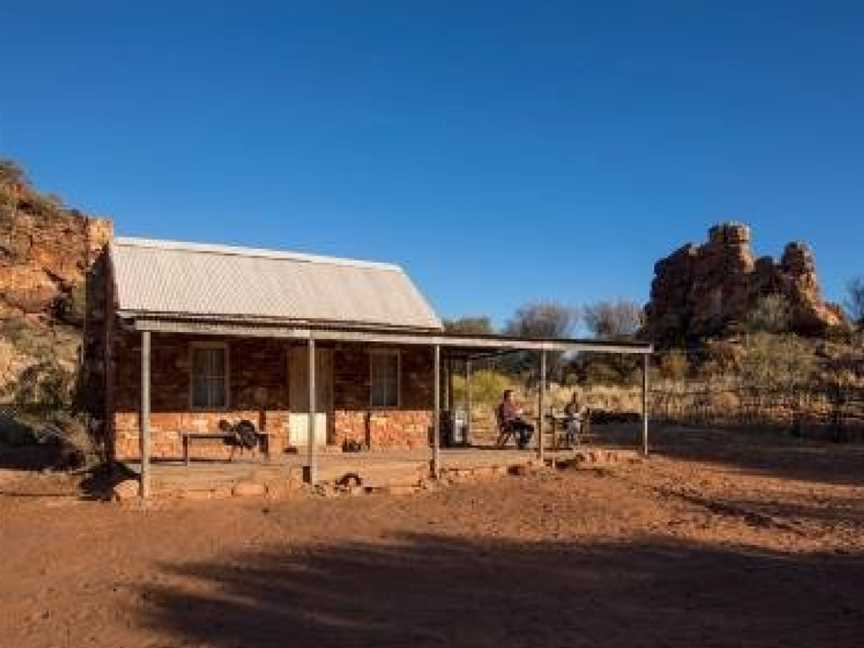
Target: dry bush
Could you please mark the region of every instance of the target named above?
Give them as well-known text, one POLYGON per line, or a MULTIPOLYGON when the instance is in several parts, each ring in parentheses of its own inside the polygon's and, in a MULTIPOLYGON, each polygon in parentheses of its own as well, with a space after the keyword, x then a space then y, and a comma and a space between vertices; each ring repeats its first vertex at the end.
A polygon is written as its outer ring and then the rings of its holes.
POLYGON ((48 414, 67 411, 71 410, 72 390, 74 386, 75 374, 61 365, 52 358, 48 358, 31 365, 22 371, 15 382, 9 385, 9 394, 14 402, 21 407, 36 410, 40 410, 48 414))
POLYGON ((27 181, 25 173, 17 163, 10 159, 2 158, 0 161, 0 186, 21 185, 26 184, 27 181))
MULTIPOLYGON (((570 337, 579 315, 575 309, 553 301, 528 303, 519 308, 505 327, 505 334, 514 336, 541 339, 558 339, 570 337)), ((535 369, 537 362, 536 354, 531 352, 517 352, 505 356, 500 362, 502 369, 513 375, 523 375, 529 380, 536 379, 535 369)), ((559 372, 564 357, 562 352, 547 352, 547 380, 559 372)))
POLYGON ((29 356, 37 358, 46 358, 54 355, 55 350, 51 332, 46 328, 33 324, 22 318, 4 320, 0 326, 0 335, 20 353, 29 356))
POLYGON ((634 337, 643 325, 643 308, 634 302, 623 300, 616 301, 602 301, 582 307, 582 319, 595 338, 606 339, 625 339, 634 337))
POLYGON ((11 367, 11 365, 15 357, 15 350, 12 344, 5 339, 0 338, 0 377, 7 375, 11 367))
POLYGON ((691 359, 689 378, 680 378, 661 360, 656 379, 652 382, 651 407, 654 417, 676 422, 712 425, 723 424, 743 424, 786 428, 800 435, 806 426, 813 434, 827 435, 841 441, 852 438, 852 428, 864 435, 864 355, 860 346, 801 338, 790 334, 775 335, 762 332, 739 339, 712 343, 691 359))
POLYGON ((450 333, 489 335, 495 332, 489 316, 466 316, 457 319, 449 320, 444 320, 443 324, 446 331, 450 333))
POLYGON ((852 279, 847 286, 848 297, 844 304, 850 318, 860 326, 864 327, 864 276, 852 279))
POLYGON ((686 378, 689 372, 690 368, 686 353, 678 348, 661 357, 659 372, 663 379, 674 381, 680 381, 686 378))
POLYGON ((762 332, 778 334, 788 332, 791 326, 791 309, 787 298, 781 294, 771 294, 761 298, 756 305, 750 312, 747 319, 747 329, 752 332, 762 332))

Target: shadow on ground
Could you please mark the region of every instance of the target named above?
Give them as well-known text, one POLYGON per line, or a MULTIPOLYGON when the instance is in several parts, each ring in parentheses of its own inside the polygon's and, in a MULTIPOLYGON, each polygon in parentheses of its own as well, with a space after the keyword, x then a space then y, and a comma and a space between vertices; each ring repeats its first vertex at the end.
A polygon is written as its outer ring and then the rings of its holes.
POLYGON ((104 464, 70 470, 58 468, 57 456, 62 456, 54 445, 32 445, 19 448, 0 449, 0 470, 17 474, 17 479, 0 482, 0 496, 18 498, 54 498, 61 497, 88 500, 106 500, 111 498, 113 487, 121 481, 136 477, 134 473, 121 464, 108 465, 104 464))
MULTIPOLYGON (((652 453, 677 459, 721 464, 755 474, 832 484, 864 485, 864 444, 844 444, 796 438, 773 430, 751 429, 719 429, 658 425, 652 428, 650 437, 652 453)), ((597 427, 597 441, 623 447, 637 447, 640 431, 636 426, 612 425, 597 427)))
POLYGON ((242 646, 729 646, 859 646, 864 632, 864 604, 859 593, 864 577, 862 556, 776 554, 675 542, 648 537, 642 542, 616 545, 521 544, 500 540, 470 542, 431 535, 410 535, 375 544, 361 543, 253 552, 216 562, 166 566, 160 579, 174 584, 146 588, 140 593, 147 602, 144 623, 161 636, 175 637, 179 644, 223 648, 242 646))

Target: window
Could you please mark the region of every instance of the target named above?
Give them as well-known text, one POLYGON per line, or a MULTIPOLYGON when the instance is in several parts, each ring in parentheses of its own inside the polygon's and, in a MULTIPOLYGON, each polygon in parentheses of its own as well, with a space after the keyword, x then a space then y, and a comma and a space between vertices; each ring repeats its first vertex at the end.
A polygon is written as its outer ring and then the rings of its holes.
POLYGON ((193 409, 223 409, 228 407, 228 359, 227 344, 197 344, 192 346, 191 353, 192 375, 192 389, 191 404, 193 409))
POLYGON ((371 406, 376 408, 399 407, 399 401, 400 357, 398 351, 371 351, 370 356, 371 382, 371 406))

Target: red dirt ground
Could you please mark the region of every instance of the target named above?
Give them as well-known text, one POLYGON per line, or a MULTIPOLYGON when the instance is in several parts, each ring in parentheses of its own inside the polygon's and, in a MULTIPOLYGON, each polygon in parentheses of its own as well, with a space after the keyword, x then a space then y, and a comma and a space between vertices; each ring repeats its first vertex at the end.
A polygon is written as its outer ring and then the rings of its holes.
POLYGON ((864 447, 816 445, 761 435, 676 429, 655 434, 658 451, 650 461, 606 470, 567 470, 460 485, 419 495, 324 498, 305 496, 275 502, 260 498, 162 503, 147 512, 79 499, 74 478, 0 472, 0 645, 17 648, 44 647, 459 646, 864 646, 864 447))

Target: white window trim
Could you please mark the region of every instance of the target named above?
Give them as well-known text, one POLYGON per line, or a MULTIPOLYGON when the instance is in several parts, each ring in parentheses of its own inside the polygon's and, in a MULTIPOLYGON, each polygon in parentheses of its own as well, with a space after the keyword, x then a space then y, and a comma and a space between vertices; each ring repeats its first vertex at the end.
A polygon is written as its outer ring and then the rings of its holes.
POLYGON ((401 393, 402 391, 402 376, 401 361, 402 355, 400 349, 391 349, 382 348, 378 349, 369 349, 369 375, 370 379, 369 384, 369 405, 371 410, 382 410, 401 409, 402 403, 401 393), (376 355, 381 356, 395 356, 397 360, 396 393, 397 401, 395 406, 387 405, 386 406, 374 405, 372 401, 373 395, 373 376, 372 357, 376 355))
POLYGON ((231 389, 230 378, 231 374, 230 359, 230 350, 228 342, 191 342, 189 345, 189 403, 190 411, 202 412, 215 411, 226 411, 230 409, 231 405, 231 389), (212 349, 214 348, 223 349, 225 354, 225 390, 226 392, 225 405, 221 407, 202 407, 194 405, 194 351, 197 349, 212 349))

